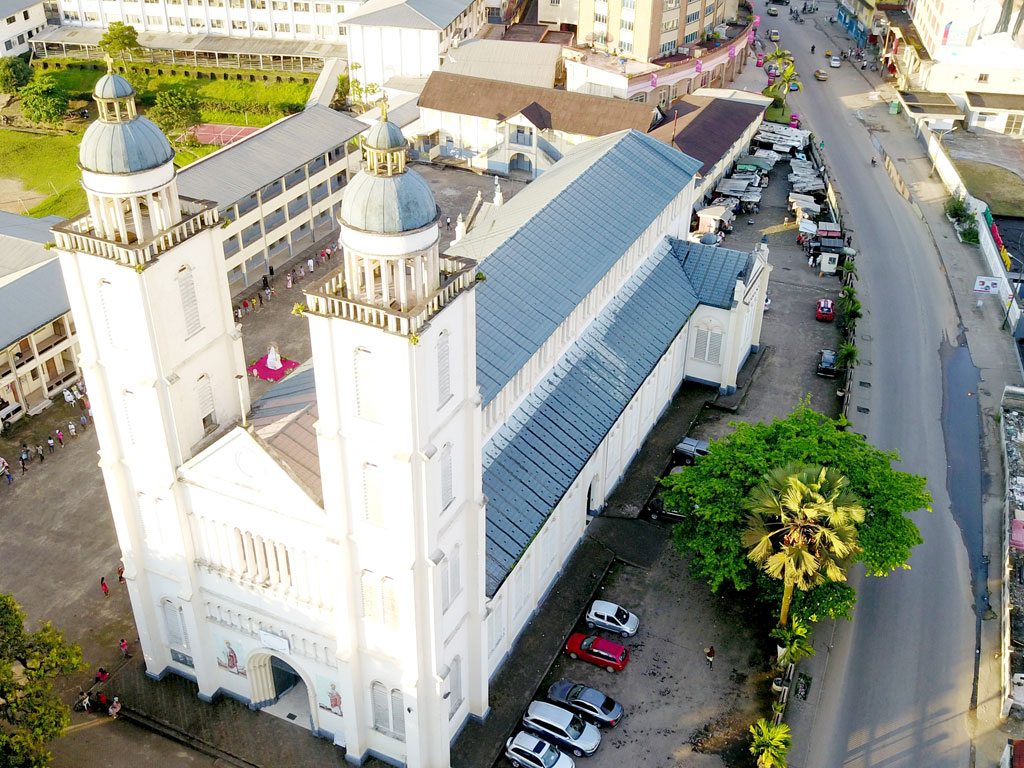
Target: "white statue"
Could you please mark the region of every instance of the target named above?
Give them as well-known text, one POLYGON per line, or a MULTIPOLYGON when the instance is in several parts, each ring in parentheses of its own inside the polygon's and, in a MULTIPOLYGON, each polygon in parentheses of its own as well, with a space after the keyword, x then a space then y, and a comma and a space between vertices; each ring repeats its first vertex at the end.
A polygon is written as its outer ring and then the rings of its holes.
POLYGON ((280 370, 282 366, 281 358, 276 343, 272 343, 268 345, 267 354, 267 360, 266 364, 268 369, 273 370, 280 370))

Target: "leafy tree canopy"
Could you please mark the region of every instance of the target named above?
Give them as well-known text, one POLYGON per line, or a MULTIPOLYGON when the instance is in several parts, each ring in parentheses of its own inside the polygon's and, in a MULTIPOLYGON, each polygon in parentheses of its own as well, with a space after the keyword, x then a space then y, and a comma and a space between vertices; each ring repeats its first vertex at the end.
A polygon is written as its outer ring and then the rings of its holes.
POLYGON ((31 80, 32 70, 28 63, 20 57, 0 57, 0 93, 15 94, 31 80))
POLYGON ((99 46, 109 57, 120 56, 123 66, 127 66, 124 54, 135 52, 140 49, 138 41, 137 30, 131 25, 120 22, 111 22, 99 42, 99 46))
MULTIPOLYGON (((898 454, 874 448, 861 435, 845 430, 851 424, 844 419, 832 419, 811 409, 805 400, 788 417, 765 424, 734 423, 735 432, 712 444, 710 453, 684 472, 663 478, 665 508, 693 511, 673 529, 673 538, 678 552, 692 556, 690 569, 695 578, 706 579, 715 592, 726 582, 741 590, 750 587, 758 577, 756 566, 748 559, 742 541, 746 512, 743 500, 768 470, 793 462, 812 463, 830 467, 844 474, 866 511, 865 521, 857 526, 861 551, 858 556, 870 575, 883 576, 898 568, 906 568, 913 547, 922 542, 917 526, 905 515, 921 508, 930 509, 931 499, 925 478, 894 470, 891 463, 899 460, 898 454)), ((827 601, 841 616, 853 604, 834 589, 827 601)))
POLYGON ((81 650, 76 644, 66 642, 62 633, 47 622, 41 622, 39 631, 30 634, 24 627, 25 617, 12 595, 0 594, 0 765, 12 768, 44 768, 49 764, 50 756, 45 745, 62 734, 69 721, 68 709, 52 690, 51 678, 84 668, 81 650))
POLYGON ((200 101, 194 93, 184 90, 171 90, 161 92, 157 95, 154 106, 148 111, 147 116, 155 122, 165 134, 180 134, 201 122, 200 101))
POLYGON ((21 89, 20 93, 23 114, 30 121, 34 123, 47 123, 57 125, 62 124, 68 110, 69 98, 68 94, 52 75, 43 75, 35 78, 21 89))

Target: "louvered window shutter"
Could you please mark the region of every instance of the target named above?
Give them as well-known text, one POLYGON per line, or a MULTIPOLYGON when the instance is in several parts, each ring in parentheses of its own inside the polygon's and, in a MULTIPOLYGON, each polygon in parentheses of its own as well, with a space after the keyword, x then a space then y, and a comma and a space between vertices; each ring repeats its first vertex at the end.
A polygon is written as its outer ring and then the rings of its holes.
POLYGON ((372 695, 372 704, 374 728, 382 730, 390 730, 389 705, 389 695, 388 690, 383 684, 374 682, 371 689, 372 695))
POLYGON ((363 467, 363 477, 365 514, 367 522, 379 526, 383 525, 383 513, 380 495, 380 480, 378 467, 366 463, 363 467))
POLYGON ((450 702, 450 709, 449 718, 453 717, 461 705, 462 699, 461 662, 461 658, 457 656, 453 660, 451 665, 449 678, 450 702))
POLYGON ((721 349, 723 334, 716 331, 711 331, 709 335, 709 339, 708 354, 707 358, 709 362, 718 364, 720 360, 721 349))
POLYGON ((195 388, 196 400, 199 407, 200 414, 203 419, 214 414, 214 397, 210 377, 204 374, 197 380, 195 388))
POLYGON ((199 311, 194 278, 192 270, 183 266, 179 271, 177 280, 179 287, 185 326, 185 337, 191 336, 201 329, 201 319, 199 311))
POLYGON ((441 451, 440 465, 441 469, 441 505, 442 509, 447 507, 453 500, 454 496, 453 487, 453 471, 452 448, 451 444, 445 444, 441 451))
POLYGON ((705 360, 707 359, 708 333, 707 329, 701 328, 696 329, 694 352, 694 359, 705 360))
POLYGON ((450 597, 453 598, 457 596, 461 590, 461 566, 460 562, 461 556, 460 548, 457 544, 450 555, 449 574, 449 581, 450 597))
POLYGON ((397 738, 404 741, 405 737, 405 716, 404 697, 401 689, 392 689, 391 693, 392 727, 393 732, 397 738))
POLYGON ((381 621, 381 606, 380 583, 377 577, 371 571, 362 571, 361 584, 363 610, 363 617, 368 620, 378 623, 381 621))
POLYGON ((400 628, 398 596, 395 581, 390 578, 384 578, 381 582, 381 588, 383 608, 383 618, 385 626, 392 631, 396 631, 400 628))
POLYGON ((445 331, 440 334, 437 345, 438 385, 438 401, 439 405, 445 403, 451 395, 450 363, 449 348, 449 334, 445 331))
POLYGON ((165 600, 162 604, 169 645, 176 648, 181 648, 186 646, 182 633, 182 624, 178 607, 169 600, 165 600))

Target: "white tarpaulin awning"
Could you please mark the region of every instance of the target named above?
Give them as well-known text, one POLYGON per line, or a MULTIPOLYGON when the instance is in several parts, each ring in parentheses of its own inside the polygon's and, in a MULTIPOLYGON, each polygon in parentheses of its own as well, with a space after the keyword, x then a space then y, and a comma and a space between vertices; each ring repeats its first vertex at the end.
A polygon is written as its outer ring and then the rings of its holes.
POLYGON ((707 218, 715 220, 720 220, 727 224, 731 223, 735 218, 735 213, 730 209, 723 205, 712 205, 697 211, 697 215, 702 218, 707 218))
POLYGON ((815 223, 805 218, 801 218, 798 223, 798 228, 801 233, 805 233, 813 235, 817 233, 817 227, 815 223))

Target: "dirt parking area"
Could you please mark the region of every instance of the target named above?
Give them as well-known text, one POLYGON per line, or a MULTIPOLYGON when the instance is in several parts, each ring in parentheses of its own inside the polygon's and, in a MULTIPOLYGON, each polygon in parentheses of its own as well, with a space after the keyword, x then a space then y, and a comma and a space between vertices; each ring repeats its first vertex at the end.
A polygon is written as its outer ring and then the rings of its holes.
MULTIPOLYGON (((601 630, 588 630, 582 616, 573 631, 599 635, 629 648, 630 658, 625 670, 614 674, 581 660, 573 660, 564 652, 557 658, 534 698, 544 700, 549 686, 562 678, 594 687, 623 704, 625 715, 616 727, 602 730, 602 744, 593 757, 577 759, 577 764, 593 768, 620 768, 624 766, 685 766, 689 768, 715 768, 736 764, 737 753, 745 750, 746 727, 758 717, 763 704, 757 697, 767 689, 763 660, 768 655, 751 652, 762 635, 746 622, 744 611, 725 596, 711 594, 688 579, 685 565, 671 547, 665 547, 658 561, 648 570, 616 561, 593 597, 618 603, 640 616, 640 629, 635 637, 622 638, 601 630), (713 669, 705 661, 704 648, 714 644, 716 654, 713 669)), ((504 756, 494 766, 508 766, 504 756)))

